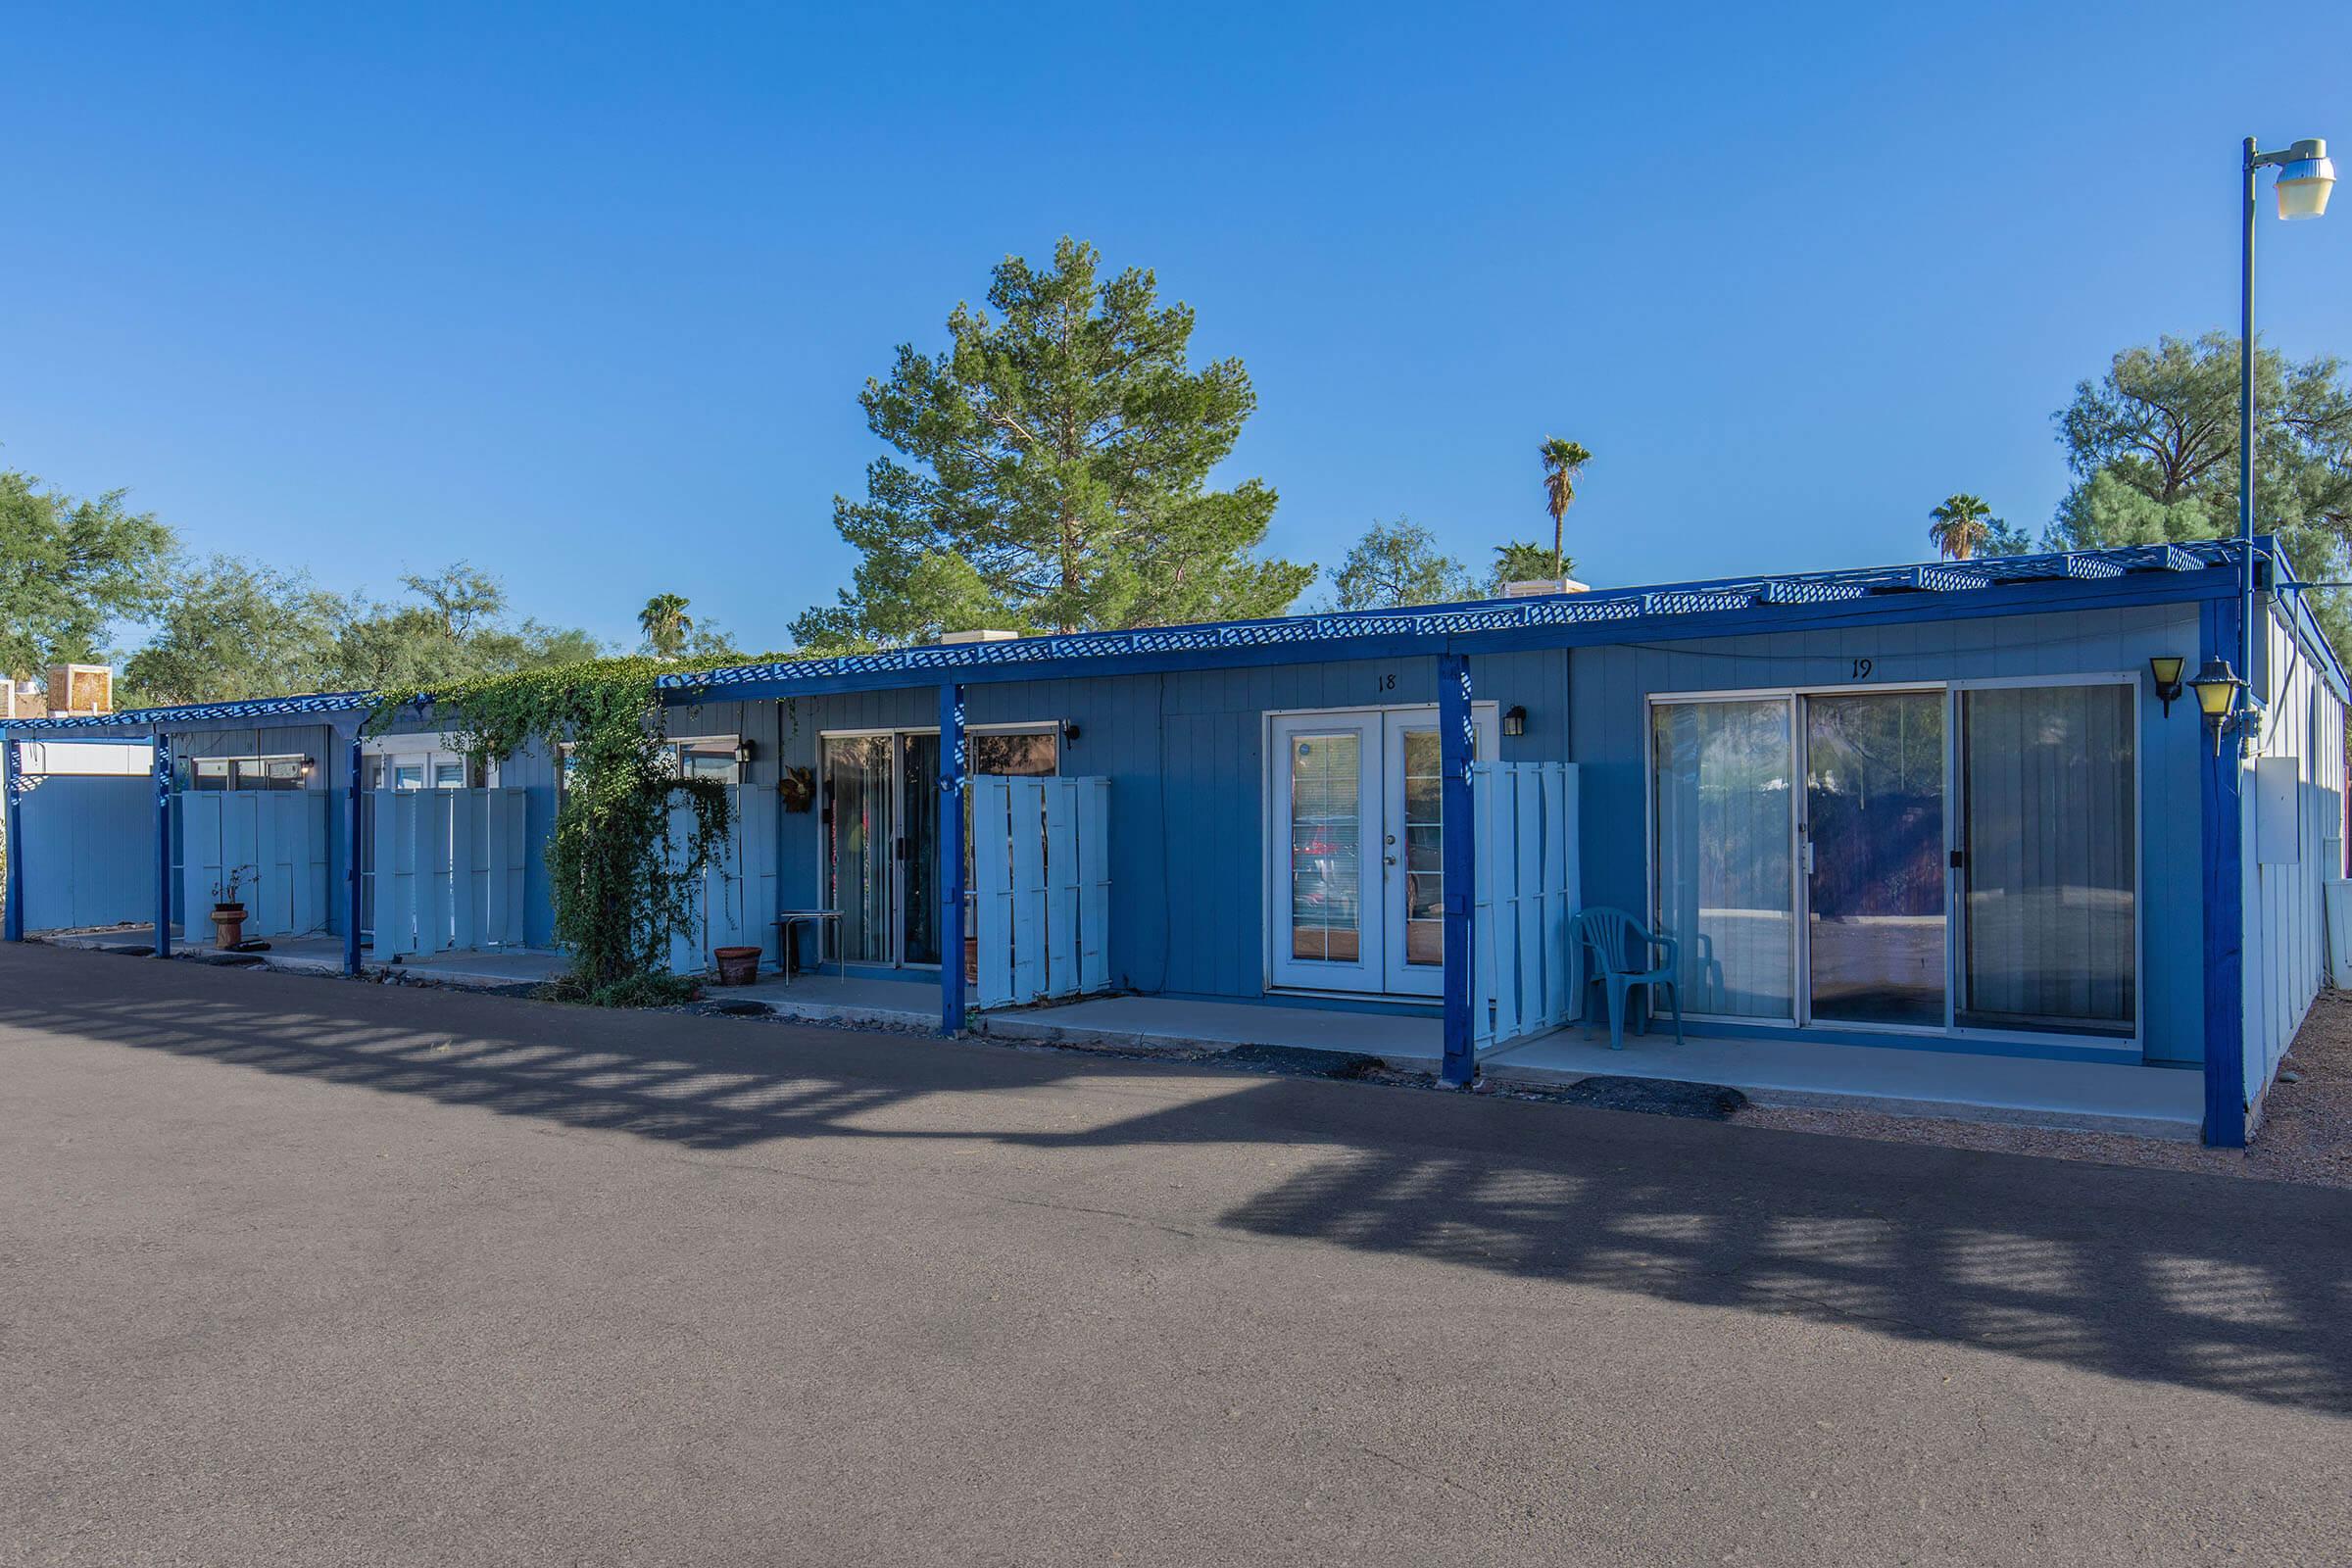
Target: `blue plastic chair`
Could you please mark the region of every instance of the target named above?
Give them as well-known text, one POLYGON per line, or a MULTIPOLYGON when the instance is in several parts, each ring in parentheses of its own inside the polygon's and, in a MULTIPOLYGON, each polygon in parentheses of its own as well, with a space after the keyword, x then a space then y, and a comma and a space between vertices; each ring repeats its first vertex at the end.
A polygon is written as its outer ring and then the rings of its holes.
POLYGON ((1612 1050, 1623 1050, 1623 1027, 1628 993, 1638 987, 1645 988, 1645 1009, 1639 1032, 1646 1034, 1646 1014, 1656 1010, 1658 988, 1665 987, 1671 1001, 1677 1044, 1683 1043, 1683 1024, 1677 976, 1680 944, 1673 936, 1654 933, 1625 911, 1608 907, 1585 909, 1578 919, 1579 937, 1593 955, 1598 977, 1606 986, 1612 1050), (1653 952, 1662 951, 1662 958, 1652 962, 1653 952))

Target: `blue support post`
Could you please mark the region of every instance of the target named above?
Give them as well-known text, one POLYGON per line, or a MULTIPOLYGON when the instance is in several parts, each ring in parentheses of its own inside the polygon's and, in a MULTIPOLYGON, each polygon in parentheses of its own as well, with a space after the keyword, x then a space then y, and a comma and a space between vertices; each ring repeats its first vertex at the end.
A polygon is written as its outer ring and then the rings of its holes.
POLYGON ((346 756, 346 819, 345 844, 346 906, 344 920, 344 972, 355 977, 363 971, 361 935, 364 922, 364 886, 362 875, 364 821, 362 783, 364 762, 361 737, 355 732, 348 740, 346 756))
POLYGON ((1474 995, 1475 816, 1471 768, 1476 757, 1472 690, 1467 658, 1454 653, 1439 656, 1439 732, 1441 741, 1443 870, 1443 1055, 1440 1082, 1450 1088, 1468 1088, 1477 1076, 1473 1019, 1474 995))
POLYGON ((160 729, 154 737, 152 773, 155 792, 156 831, 155 937, 154 952, 159 958, 171 958, 172 951, 172 841, 171 811, 174 764, 171 737, 160 729))
MULTIPOLYGON (((2200 806, 2203 883, 2204 1080, 2205 1084, 2204 1143, 2214 1147, 2238 1148, 2246 1144, 2245 1020, 2243 988, 2242 763, 2237 735, 2225 731, 2217 750, 2201 731, 2200 806)), ((2239 637, 2237 603, 2215 600, 2201 609, 2201 658, 2227 657, 2239 637)))
POLYGON ((962 1032, 965 1019, 965 905, 966 889, 964 808, 966 751, 964 727, 964 688, 957 682, 940 687, 940 775, 938 846, 941 894, 942 969, 941 974, 942 1034, 953 1038, 962 1032))
POLYGON ((22 780, 18 741, 0 729, 0 797, 4 797, 6 849, 5 913, 0 918, 0 938, 13 944, 24 941, 24 859, 25 848, 19 808, 22 780))

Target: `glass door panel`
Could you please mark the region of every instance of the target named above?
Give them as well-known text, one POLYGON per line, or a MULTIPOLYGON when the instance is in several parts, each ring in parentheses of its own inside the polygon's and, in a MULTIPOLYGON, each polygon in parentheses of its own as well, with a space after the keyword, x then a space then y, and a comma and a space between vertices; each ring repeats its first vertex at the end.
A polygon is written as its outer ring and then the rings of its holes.
POLYGON ((1328 989, 1378 990, 1385 961, 1379 847, 1380 797, 1376 784, 1381 736, 1379 714, 1275 721, 1275 871, 1272 909, 1277 930, 1272 966, 1277 983, 1328 989))
POLYGON ((1791 703, 1785 698, 1656 704, 1652 709, 1654 914, 1663 933, 1679 938, 1684 1005, 1696 1014, 1791 1020, 1794 1002, 1792 784, 1795 769, 1791 703))
POLYGON ((2135 1031, 2137 838, 2132 690, 2123 684, 1969 689, 1960 695, 1962 744, 1959 770, 1963 819, 1963 959, 1957 1022, 1966 1027, 2131 1035, 2135 1031))
POLYGON ((901 818, 903 826, 899 841, 902 871, 901 961, 912 964, 938 964, 941 960, 939 933, 941 911, 938 855, 938 808, 940 800, 940 740, 935 733, 909 733, 901 738, 901 818))
POLYGON ((839 956, 852 963, 892 961, 895 830, 892 780, 892 738, 885 736, 827 737, 823 743, 827 855, 827 905, 839 912, 839 956))
POLYGON ((1806 769, 1803 823, 1810 1015, 1818 1021, 1944 1026, 1946 974, 1945 699, 1939 691, 1844 694, 1804 698, 1806 769))
POLYGON ((1386 714, 1382 767, 1386 782, 1379 860, 1385 904, 1385 989, 1392 994, 1440 995, 1443 989, 1444 934, 1443 773, 1440 738, 1434 719, 1425 712, 1386 714))

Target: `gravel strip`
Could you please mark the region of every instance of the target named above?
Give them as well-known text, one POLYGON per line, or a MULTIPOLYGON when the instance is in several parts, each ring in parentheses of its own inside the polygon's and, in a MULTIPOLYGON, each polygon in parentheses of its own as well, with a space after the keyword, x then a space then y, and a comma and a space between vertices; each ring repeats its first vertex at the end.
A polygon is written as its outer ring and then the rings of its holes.
POLYGON ((2300 1075, 2300 1081, 2274 1083, 2267 1097, 2264 1121, 2248 1149, 2236 1151, 2121 1135, 2053 1130, 1946 1119, 1902 1117, 1874 1112, 1748 1105, 1732 1118, 1744 1124, 1878 1140, 2086 1160, 2106 1164, 2172 1169, 2352 1189, 2352 993, 2323 991, 2298 1034, 2282 1072, 2300 1075))

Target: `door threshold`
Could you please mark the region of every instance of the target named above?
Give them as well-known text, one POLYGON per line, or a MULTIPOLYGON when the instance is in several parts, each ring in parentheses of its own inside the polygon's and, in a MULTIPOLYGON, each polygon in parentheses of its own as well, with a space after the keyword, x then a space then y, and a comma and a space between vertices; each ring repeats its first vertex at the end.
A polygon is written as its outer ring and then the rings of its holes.
POLYGON ((1264 988, 1265 995, 1311 1000, 1326 1000, 1405 1007, 1443 1006, 1442 995, 1411 995, 1269 985, 1264 988))

